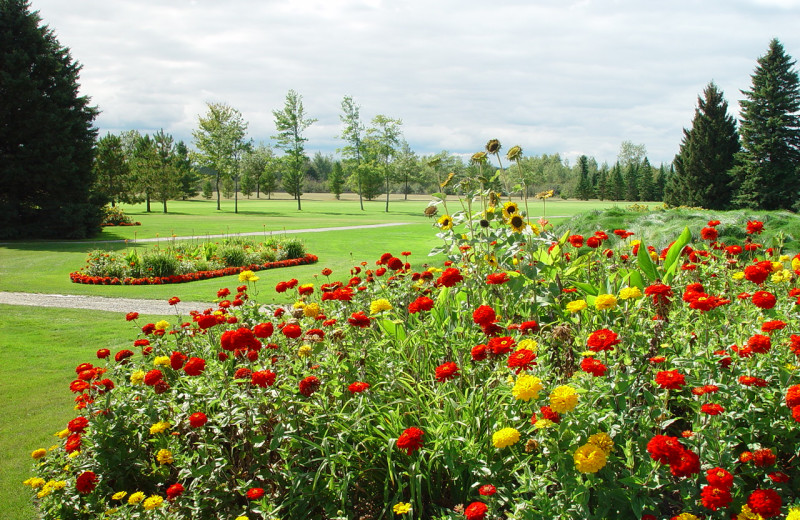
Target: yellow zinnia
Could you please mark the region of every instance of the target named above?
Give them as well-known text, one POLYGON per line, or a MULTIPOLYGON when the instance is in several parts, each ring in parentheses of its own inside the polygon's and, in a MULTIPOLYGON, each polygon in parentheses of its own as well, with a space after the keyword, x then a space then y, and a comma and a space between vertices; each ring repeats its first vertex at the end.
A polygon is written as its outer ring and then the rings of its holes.
POLYGON ((240 272, 238 276, 240 282, 257 282, 260 278, 251 270, 245 270, 240 272))
POLYGON ((32 458, 35 459, 39 459, 45 457, 47 453, 47 450, 41 448, 34 450, 31 454, 32 458))
POLYGON ((37 489, 42 487, 45 483, 45 479, 38 477, 30 477, 32 478, 26 479, 23 483, 24 485, 28 485, 29 486, 33 489, 37 489))
POLYGON ((581 299, 575 300, 567 303, 566 308, 570 313, 577 313, 587 308, 587 305, 585 301, 581 299))
POLYGON ((127 494, 127 492, 125 491, 120 491, 113 494, 112 497, 113 500, 122 500, 127 494))
POLYGON ((674 517, 675 520, 699 520, 699 517, 690 513, 682 513, 674 517))
POLYGON ((600 432, 589 437, 587 444, 591 444, 599 448, 607 455, 609 455, 613 449, 614 443, 610 436, 604 432, 600 432))
POLYGON ((133 372, 130 377, 130 382, 134 385, 138 385, 143 384, 144 379, 146 374, 143 370, 138 370, 134 372, 133 372))
POLYGON ((160 320, 155 324, 155 328, 158 330, 166 330, 170 325, 168 321, 164 320, 160 320))
POLYGON ((154 365, 157 366, 169 366, 170 364, 170 358, 167 356, 158 356, 154 358, 154 365))
POLYGON ((534 428, 537 429, 543 429, 555 426, 556 423, 554 421, 547 419, 537 419, 535 423, 534 424, 534 428))
POLYGON ((152 495, 145 500, 144 501, 143 506, 145 510, 152 510, 161 507, 164 501, 163 497, 156 495, 152 495))
POLYGON ((174 462, 173 454, 170 450, 162 449, 158 451, 156 458, 158 462, 163 465, 170 464, 174 462))
POLYGON ((606 465, 607 459, 606 453, 596 445, 592 444, 585 444, 576 450, 574 454, 574 460, 576 469, 583 473, 594 473, 598 471, 606 465))
POLYGON ((150 426, 150 435, 154 435, 162 433, 171 427, 171 423, 167 421, 160 421, 150 426))
POLYGON ((393 506, 393 511, 395 514, 402 515, 409 513, 412 507, 410 503, 399 502, 393 506))
POLYGON ((578 402, 578 395, 575 389, 565 384, 554 389, 549 396, 550 406, 553 411, 560 414, 573 410, 576 406, 578 402))
POLYGON ((386 299, 377 299, 379 300, 372 301, 370 305, 370 314, 376 314, 383 311, 387 310, 391 310, 393 308, 390 302, 386 299))
POLYGON ((800 507, 794 507, 790 508, 787 515, 786 520, 800 520, 800 507))
POLYGON ((520 400, 527 401, 531 399, 537 399, 543 387, 539 378, 526 374, 522 374, 517 379, 512 390, 512 394, 516 400, 520 400))
POLYGON ((304 316, 309 317, 315 318, 321 313, 321 309, 318 303, 311 303, 307 305, 303 309, 304 316))
POLYGON ((637 287, 625 287, 620 290, 619 298, 623 300, 632 299, 637 299, 642 297, 642 291, 637 287))
POLYGON ((607 310, 615 308, 617 305, 617 301, 616 297, 610 294, 601 294, 596 297, 595 302, 595 307, 599 310, 607 310))
POLYGON ((311 356, 312 352, 312 347, 308 345, 304 345, 299 348, 297 353, 299 358, 303 358, 311 356))
POLYGON ((508 427, 500 430, 494 433, 492 439, 493 445, 497 448, 503 448, 515 444, 520 439, 520 432, 514 428, 508 427))
POLYGON ((537 353, 538 347, 538 343, 535 339, 527 338, 520 341, 517 345, 516 350, 527 349, 537 353))
POLYGON ((69 436, 71 434, 70 433, 69 429, 65 429, 53 434, 56 436, 60 438, 61 439, 63 439, 69 436))
POLYGON ((145 499, 145 495, 143 492, 139 491, 139 492, 132 493, 128 499, 128 504, 133 505, 140 503, 141 501, 145 499))

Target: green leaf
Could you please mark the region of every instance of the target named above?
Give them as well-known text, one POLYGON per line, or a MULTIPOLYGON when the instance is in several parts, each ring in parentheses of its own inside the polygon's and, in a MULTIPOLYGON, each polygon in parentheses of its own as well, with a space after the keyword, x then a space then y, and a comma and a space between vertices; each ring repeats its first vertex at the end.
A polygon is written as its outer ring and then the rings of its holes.
POLYGON ((581 282, 573 282, 573 285, 580 289, 589 295, 596 296, 599 294, 599 288, 589 283, 581 282))
POLYGON ((397 321, 385 319, 385 320, 380 321, 380 325, 386 333, 393 337, 398 341, 402 341, 406 339, 406 333, 401 320, 397 320, 397 321))
POLYGON ((638 266, 651 283, 655 281, 658 277, 657 269, 650 256, 644 242, 640 242, 637 254, 638 266))
POLYGON ((691 239, 691 233, 687 225, 678 238, 672 245, 667 253, 664 263, 664 283, 668 284, 676 272, 681 252, 691 239))

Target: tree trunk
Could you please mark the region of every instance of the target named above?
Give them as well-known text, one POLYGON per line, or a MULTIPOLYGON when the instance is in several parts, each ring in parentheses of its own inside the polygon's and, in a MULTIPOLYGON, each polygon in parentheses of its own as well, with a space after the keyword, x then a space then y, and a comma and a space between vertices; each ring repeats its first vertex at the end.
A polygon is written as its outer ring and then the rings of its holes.
POLYGON ((147 191, 146 194, 146 211, 147 213, 151 212, 150 199, 150 195, 147 191))
POLYGON ((236 178, 235 181, 235 214, 238 214, 238 178, 236 178))
POLYGON ((216 178, 216 182, 217 202, 217 210, 220 210, 220 177, 219 173, 217 173, 216 178))
POLYGON ((297 205, 297 209, 300 210, 301 210, 301 202, 300 195, 298 192, 296 195, 297 205))
POLYGON ((166 214, 167 212, 167 200, 165 199, 161 202, 163 202, 163 213, 166 214))

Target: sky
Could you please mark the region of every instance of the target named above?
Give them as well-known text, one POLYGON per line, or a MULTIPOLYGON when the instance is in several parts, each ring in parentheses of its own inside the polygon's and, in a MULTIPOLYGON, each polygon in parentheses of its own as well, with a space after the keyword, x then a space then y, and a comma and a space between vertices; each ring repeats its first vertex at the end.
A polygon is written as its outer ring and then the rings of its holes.
POLYGON ((499 139, 505 150, 519 144, 527 156, 558 153, 572 163, 582 154, 613 164, 623 141, 645 144, 651 164, 670 163, 678 151, 685 127, 690 127, 699 96, 711 80, 724 92, 731 115, 738 118, 741 90, 749 90, 757 59, 765 54, 772 38, 778 38, 790 56, 800 59, 800 0, 494 0, 144 0, 31 0, 31 6, 82 66, 80 88, 102 112, 95 121, 101 135, 133 129, 149 133, 162 129, 191 146, 193 133, 209 102, 227 104, 241 112, 254 143, 276 144, 273 110, 281 110, 290 88, 300 93, 307 116, 318 119, 306 132, 306 151, 334 154, 342 146, 340 114, 343 96, 352 96, 366 125, 378 113, 402 120, 403 138, 421 156, 446 151, 467 156, 482 150, 489 139, 499 139))

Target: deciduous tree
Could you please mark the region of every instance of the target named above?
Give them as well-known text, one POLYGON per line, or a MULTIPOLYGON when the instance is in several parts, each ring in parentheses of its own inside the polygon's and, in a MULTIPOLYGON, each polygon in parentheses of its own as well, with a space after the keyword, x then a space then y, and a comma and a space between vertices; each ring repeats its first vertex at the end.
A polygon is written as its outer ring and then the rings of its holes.
POLYGON ((303 135, 306 129, 318 120, 306 116, 301 95, 290 89, 286 96, 283 110, 273 110, 277 134, 272 138, 277 140, 278 146, 286 155, 286 168, 283 178, 283 188, 297 200, 297 209, 301 211, 301 199, 304 176, 304 164, 306 160, 304 143, 308 140, 303 135))

